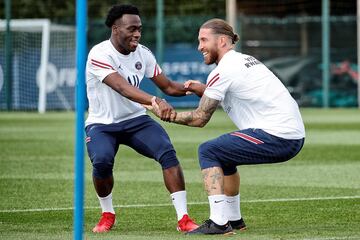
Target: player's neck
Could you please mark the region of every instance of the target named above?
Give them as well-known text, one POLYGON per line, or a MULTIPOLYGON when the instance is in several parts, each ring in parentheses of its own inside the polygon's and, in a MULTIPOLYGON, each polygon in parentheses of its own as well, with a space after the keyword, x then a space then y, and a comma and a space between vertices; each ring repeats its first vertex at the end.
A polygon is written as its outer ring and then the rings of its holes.
POLYGON ((224 48, 220 50, 219 51, 218 57, 216 63, 217 66, 218 64, 226 53, 232 50, 233 50, 232 46, 231 48, 224 48))
POLYGON ((129 55, 130 53, 131 52, 121 47, 119 43, 118 45, 115 40, 112 38, 110 38, 110 41, 111 43, 118 52, 124 55, 129 55))

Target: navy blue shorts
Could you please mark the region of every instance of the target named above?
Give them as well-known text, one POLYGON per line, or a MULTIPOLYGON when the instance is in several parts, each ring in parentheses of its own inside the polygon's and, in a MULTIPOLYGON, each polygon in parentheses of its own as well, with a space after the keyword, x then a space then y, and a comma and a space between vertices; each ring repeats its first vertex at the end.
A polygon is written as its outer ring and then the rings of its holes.
POLYGON ((179 164, 175 151, 168 135, 159 123, 158 123, 146 115, 143 115, 138 117, 118 123, 110 124, 93 124, 89 125, 85 128, 86 134, 86 142, 88 154, 93 166, 93 175, 98 178, 102 179, 111 176, 114 163, 114 159, 120 144, 126 145, 132 148, 139 153, 147 157, 152 158, 159 162, 164 170, 179 164))
POLYGON ((225 175, 231 175, 237 172, 236 166, 241 165, 262 164, 284 162, 294 157, 301 149, 304 143, 304 139, 290 140, 271 135, 260 129, 244 129, 246 130, 237 131, 222 135, 215 139, 205 142, 199 146, 199 160, 201 169, 217 166, 222 168, 225 175))

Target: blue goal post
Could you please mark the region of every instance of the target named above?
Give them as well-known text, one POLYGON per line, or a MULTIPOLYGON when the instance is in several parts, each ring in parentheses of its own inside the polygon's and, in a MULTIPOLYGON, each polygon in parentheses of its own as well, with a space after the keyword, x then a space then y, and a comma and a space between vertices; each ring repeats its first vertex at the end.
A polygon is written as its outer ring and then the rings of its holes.
POLYGON ((76 124, 75 128, 76 133, 75 140, 75 154, 74 199, 74 239, 79 240, 83 239, 84 199, 84 123, 85 101, 85 71, 87 44, 86 40, 87 18, 87 0, 76 0, 76 67, 77 71, 76 88, 76 101, 75 105, 76 115, 76 124))

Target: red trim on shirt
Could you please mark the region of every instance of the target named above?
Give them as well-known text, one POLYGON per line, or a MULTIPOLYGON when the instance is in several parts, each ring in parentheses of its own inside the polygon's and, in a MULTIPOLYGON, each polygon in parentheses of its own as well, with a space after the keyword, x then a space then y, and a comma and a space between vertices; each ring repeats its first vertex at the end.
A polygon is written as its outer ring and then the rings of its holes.
POLYGON ((107 69, 111 69, 114 70, 112 66, 108 64, 92 59, 91 60, 93 65, 103 68, 107 69))
POLYGON ((219 73, 217 73, 217 74, 213 76, 211 80, 207 83, 206 87, 211 87, 218 79, 219 81, 220 76, 219 78, 219 73))
POLYGON ((105 67, 101 65, 94 63, 92 63, 93 65, 101 68, 108 69, 112 69, 108 67, 105 67))
POLYGON ((158 65, 156 64, 154 69, 154 73, 153 77, 155 77, 159 74, 158 65))
POLYGON ((155 66, 153 76, 154 78, 156 75, 156 73, 157 69, 155 64, 155 66))
POLYGON ((229 135, 231 135, 239 137, 249 141, 255 144, 263 144, 264 142, 258 139, 246 134, 238 132, 234 132, 229 135))
POLYGON ((155 77, 160 74, 159 64, 158 66, 156 63, 154 71, 154 77, 155 77))
POLYGON ((208 86, 209 87, 210 87, 221 78, 219 77, 218 77, 212 81, 208 86))

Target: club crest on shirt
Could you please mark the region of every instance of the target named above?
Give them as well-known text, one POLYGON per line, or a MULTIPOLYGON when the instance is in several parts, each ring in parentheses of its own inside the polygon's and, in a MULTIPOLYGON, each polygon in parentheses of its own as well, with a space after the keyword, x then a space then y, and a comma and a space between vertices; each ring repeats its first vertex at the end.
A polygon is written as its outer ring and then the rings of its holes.
POLYGON ((141 61, 140 63, 139 61, 135 63, 135 68, 138 70, 140 70, 142 67, 141 61))

